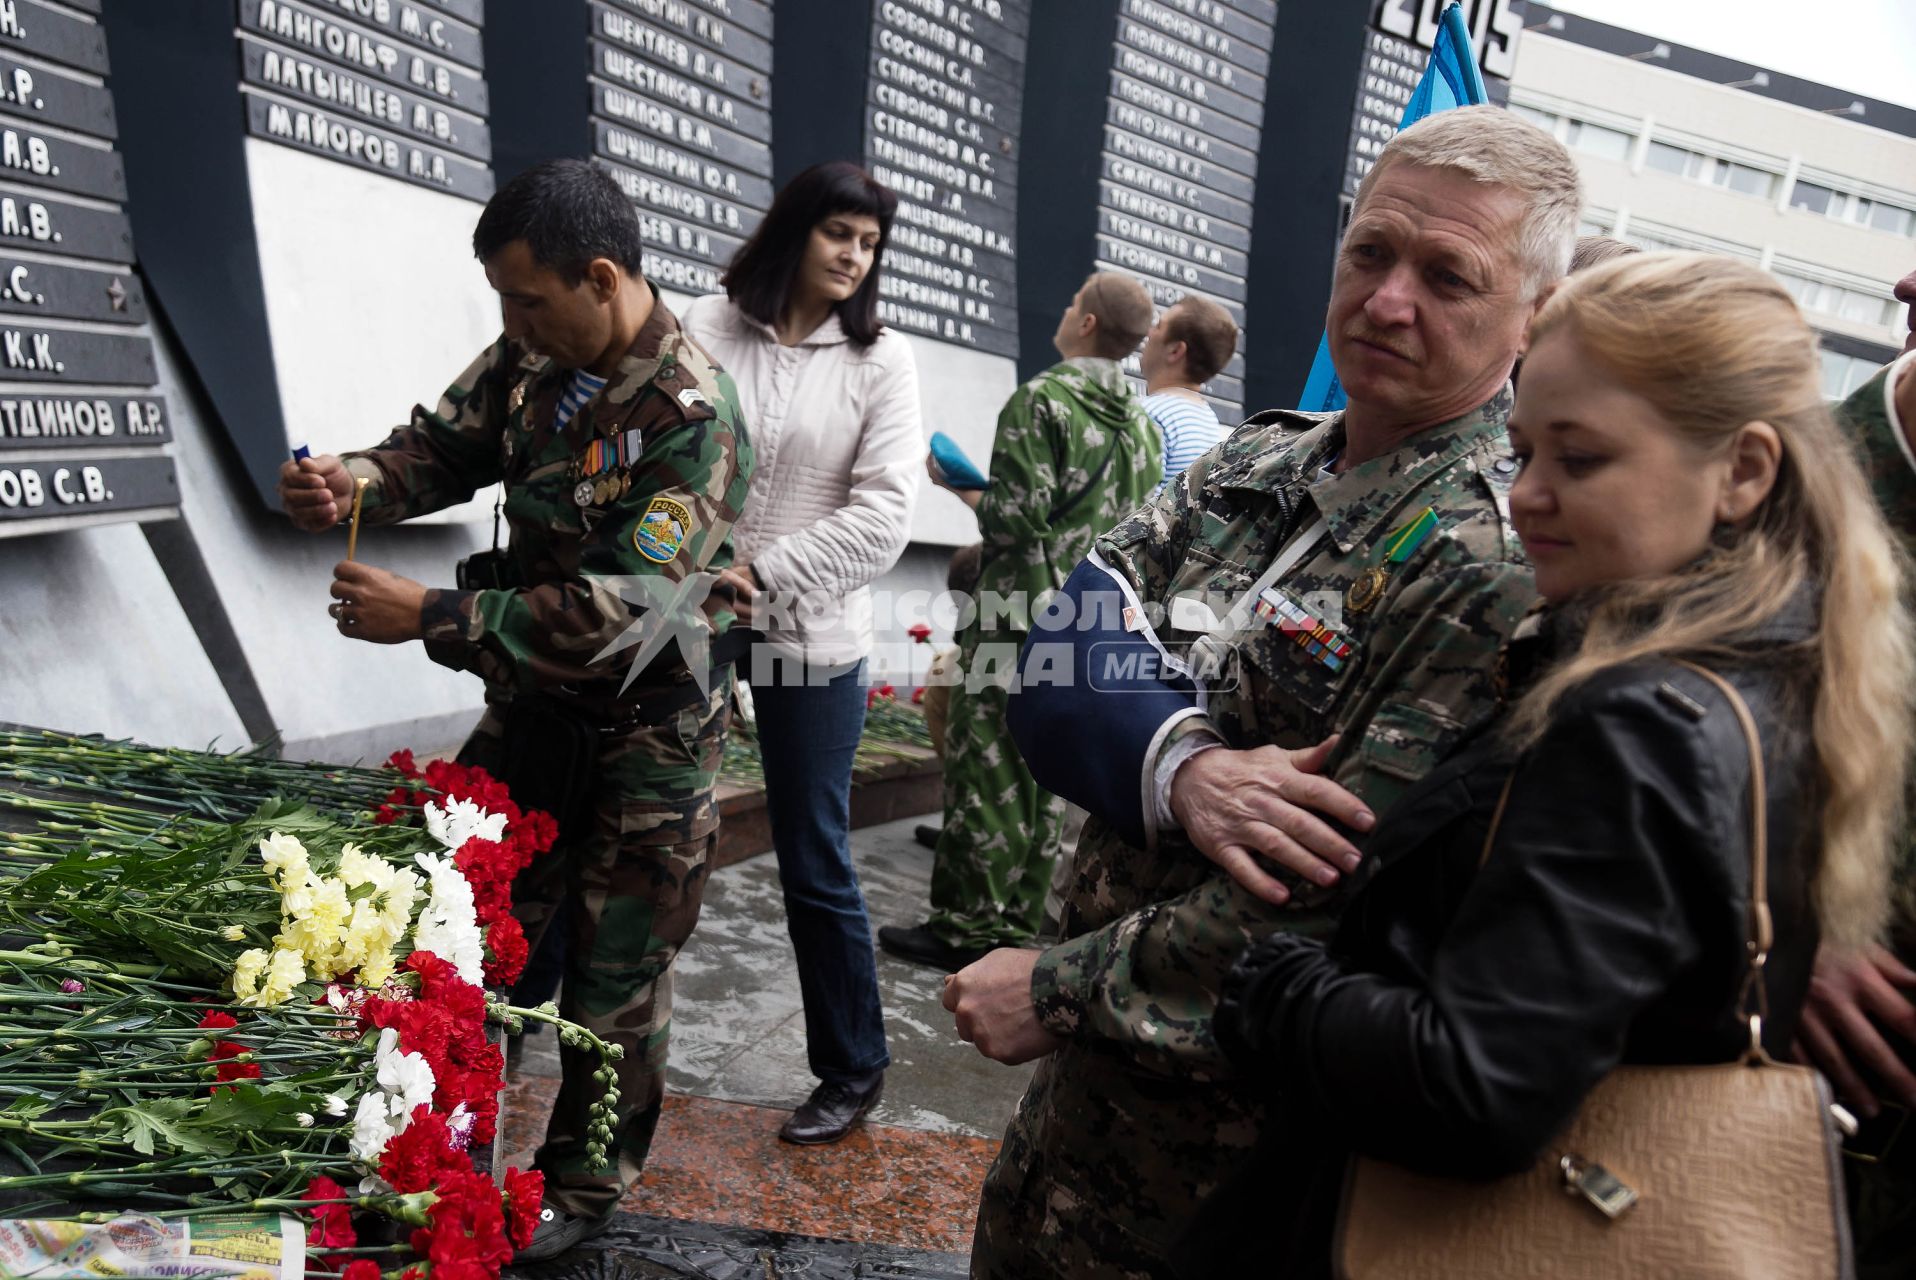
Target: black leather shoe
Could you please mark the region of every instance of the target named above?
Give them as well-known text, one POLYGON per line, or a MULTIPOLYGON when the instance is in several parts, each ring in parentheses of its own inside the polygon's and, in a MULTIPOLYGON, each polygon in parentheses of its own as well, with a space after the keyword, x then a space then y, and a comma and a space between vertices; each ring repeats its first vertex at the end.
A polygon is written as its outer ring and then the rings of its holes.
POLYGON ((781 1128, 779 1134, 780 1140, 801 1145, 820 1145, 839 1141, 882 1097, 884 1079, 882 1070, 863 1090, 840 1082, 821 1082, 781 1128))
POLYGON ((938 937, 926 923, 914 926, 882 926, 878 931, 879 946, 885 951, 904 960, 954 973, 985 955, 991 947, 969 947, 951 944, 938 937))
POLYGON ((575 1216, 550 1207, 541 1209, 540 1220, 531 1242, 515 1254, 514 1262, 535 1261, 553 1258, 605 1232, 612 1223, 612 1214, 595 1217, 575 1216))
POLYGON ((935 825, 927 824, 918 824, 914 829, 914 837, 917 843, 929 849, 935 850, 941 835, 941 828, 935 825))

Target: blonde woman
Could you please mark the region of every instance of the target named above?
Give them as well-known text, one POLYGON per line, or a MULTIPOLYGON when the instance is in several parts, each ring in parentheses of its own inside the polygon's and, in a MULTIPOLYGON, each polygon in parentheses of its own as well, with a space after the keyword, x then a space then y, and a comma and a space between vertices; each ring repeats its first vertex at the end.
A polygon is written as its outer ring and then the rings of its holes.
POLYGON ((1324 1273, 1343 1160, 1352 1150, 1444 1175, 1494 1176, 1527 1167, 1601 1077, 1620 1062, 1729 1062, 1748 1041, 1738 1010, 1748 906, 1748 755, 1726 697, 1677 658, 1709 667, 1732 683, 1756 715, 1766 760, 1773 950, 1768 961, 1766 1046, 1779 1057, 1789 1052, 1820 936, 1859 944, 1878 933, 1910 733, 1911 658, 1897 552, 1820 395, 1815 340, 1784 289, 1755 266, 1692 254, 1644 254, 1605 263, 1569 280, 1536 318, 1509 435, 1524 467, 1509 500, 1546 604, 1508 651, 1510 715, 1407 793, 1368 842, 1365 878, 1330 945, 1278 934, 1250 950, 1227 985, 1218 1035, 1244 1069, 1273 1081, 1290 1124, 1269 1133, 1257 1176, 1213 1199, 1189 1252, 1191 1274, 1232 1274, 1230 1250, 1294 1276, 1324 1273), (1296 1212, 1277 1242, 1226 1228, 1249 1205, 1296 1212), (1507 781, 1508 801, 1482 869, 1483 840, 1507 781))

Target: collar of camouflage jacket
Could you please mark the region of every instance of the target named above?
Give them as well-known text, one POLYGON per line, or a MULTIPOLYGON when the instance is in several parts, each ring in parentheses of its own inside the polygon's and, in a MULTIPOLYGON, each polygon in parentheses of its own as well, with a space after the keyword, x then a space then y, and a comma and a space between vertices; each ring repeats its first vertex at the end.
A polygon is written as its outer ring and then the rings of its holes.
POLYGON ((1450 421, 1417 432, 1392 451, 1337 474, 1322 476, 1322 468, 1345 448, 1344 416, 1341 412, 1323 419, 1302 433, 1283 436, 1266 449, 1214 473, 1212 481, 1221 487, 1272 494, 1285 490, 1307 490, 1341 552, 1381 536, 1409 496, 1466 455, 1486 446, 1503 453, 1513 394, 1508 383, 1489 401, 1450 421))
MULTIPOLYGON (((678 319, 660 297, 657 289, 648 281, 653 301, 651 312, 605 385, 570 422, 565 433, 568 438, 583 441, 615 432, 629 415, 639 391, 659 377, 675 358, 681 331, 678 319)), ((549 357, 528 353, 519 364, 533 387, 527 401, 537 400, 548 410, 567 385, 574 370, 554 366, 549 357)))
POLYGON ((1114 394, 1121 394, 1130 390, 1130 385, 1118 361, 1096 356, 1076 356, 1063 359, 1060 364, 1078 371, 1101 389, 1114 394))

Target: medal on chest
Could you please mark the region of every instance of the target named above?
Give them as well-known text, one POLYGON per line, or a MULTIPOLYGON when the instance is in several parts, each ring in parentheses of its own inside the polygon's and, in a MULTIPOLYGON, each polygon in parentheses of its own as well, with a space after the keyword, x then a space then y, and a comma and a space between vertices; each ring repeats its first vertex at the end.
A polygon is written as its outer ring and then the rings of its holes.
POLYGON ((1261 592, 1252 616, 1296 643, 1307 657, 1333 672, 1338 672, 1354 653, 1353 644, 1276 587, 1270 587, 1261 592))
POLYGON ((642 432, 635 428, 604 437, 595 438, 572 460, 571 473, 574 480, 573 499, 579 507, 602 506, 624 496, 631 488, 630 467, 639 455, 642 443, 642 432))
POLYGON ((1346 609, 1353 614, 1361 614, 1374 607, 1381 598, 1389 584, 1390 566, 1405 563, 1440 526, 1433 508, 1427 506, 1416 518, 1391 533, 1384 542, 1384 563, 1364 569, 1352 582, 1346 593, 1346 609))

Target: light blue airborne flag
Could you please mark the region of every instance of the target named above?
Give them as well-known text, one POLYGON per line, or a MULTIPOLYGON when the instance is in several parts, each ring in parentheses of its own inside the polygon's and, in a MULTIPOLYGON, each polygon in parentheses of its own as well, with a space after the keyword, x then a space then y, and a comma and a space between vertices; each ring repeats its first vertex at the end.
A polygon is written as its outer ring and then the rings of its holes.
MULTIPOLYGON (((1471 38, 1460 3, 1452 2, 1442 13, 1438 32, 1424 76, 1407 105, 1398 126, 1399 131, 1433 113, 1460 106, 1486 103, 1487 94, 1475 60, 1471 38)), ((1304 411, 1331 412, 1343 408, 1347 399, 1333 367, 1327 334, 1323 336, 1298 407, 1304 411)))

